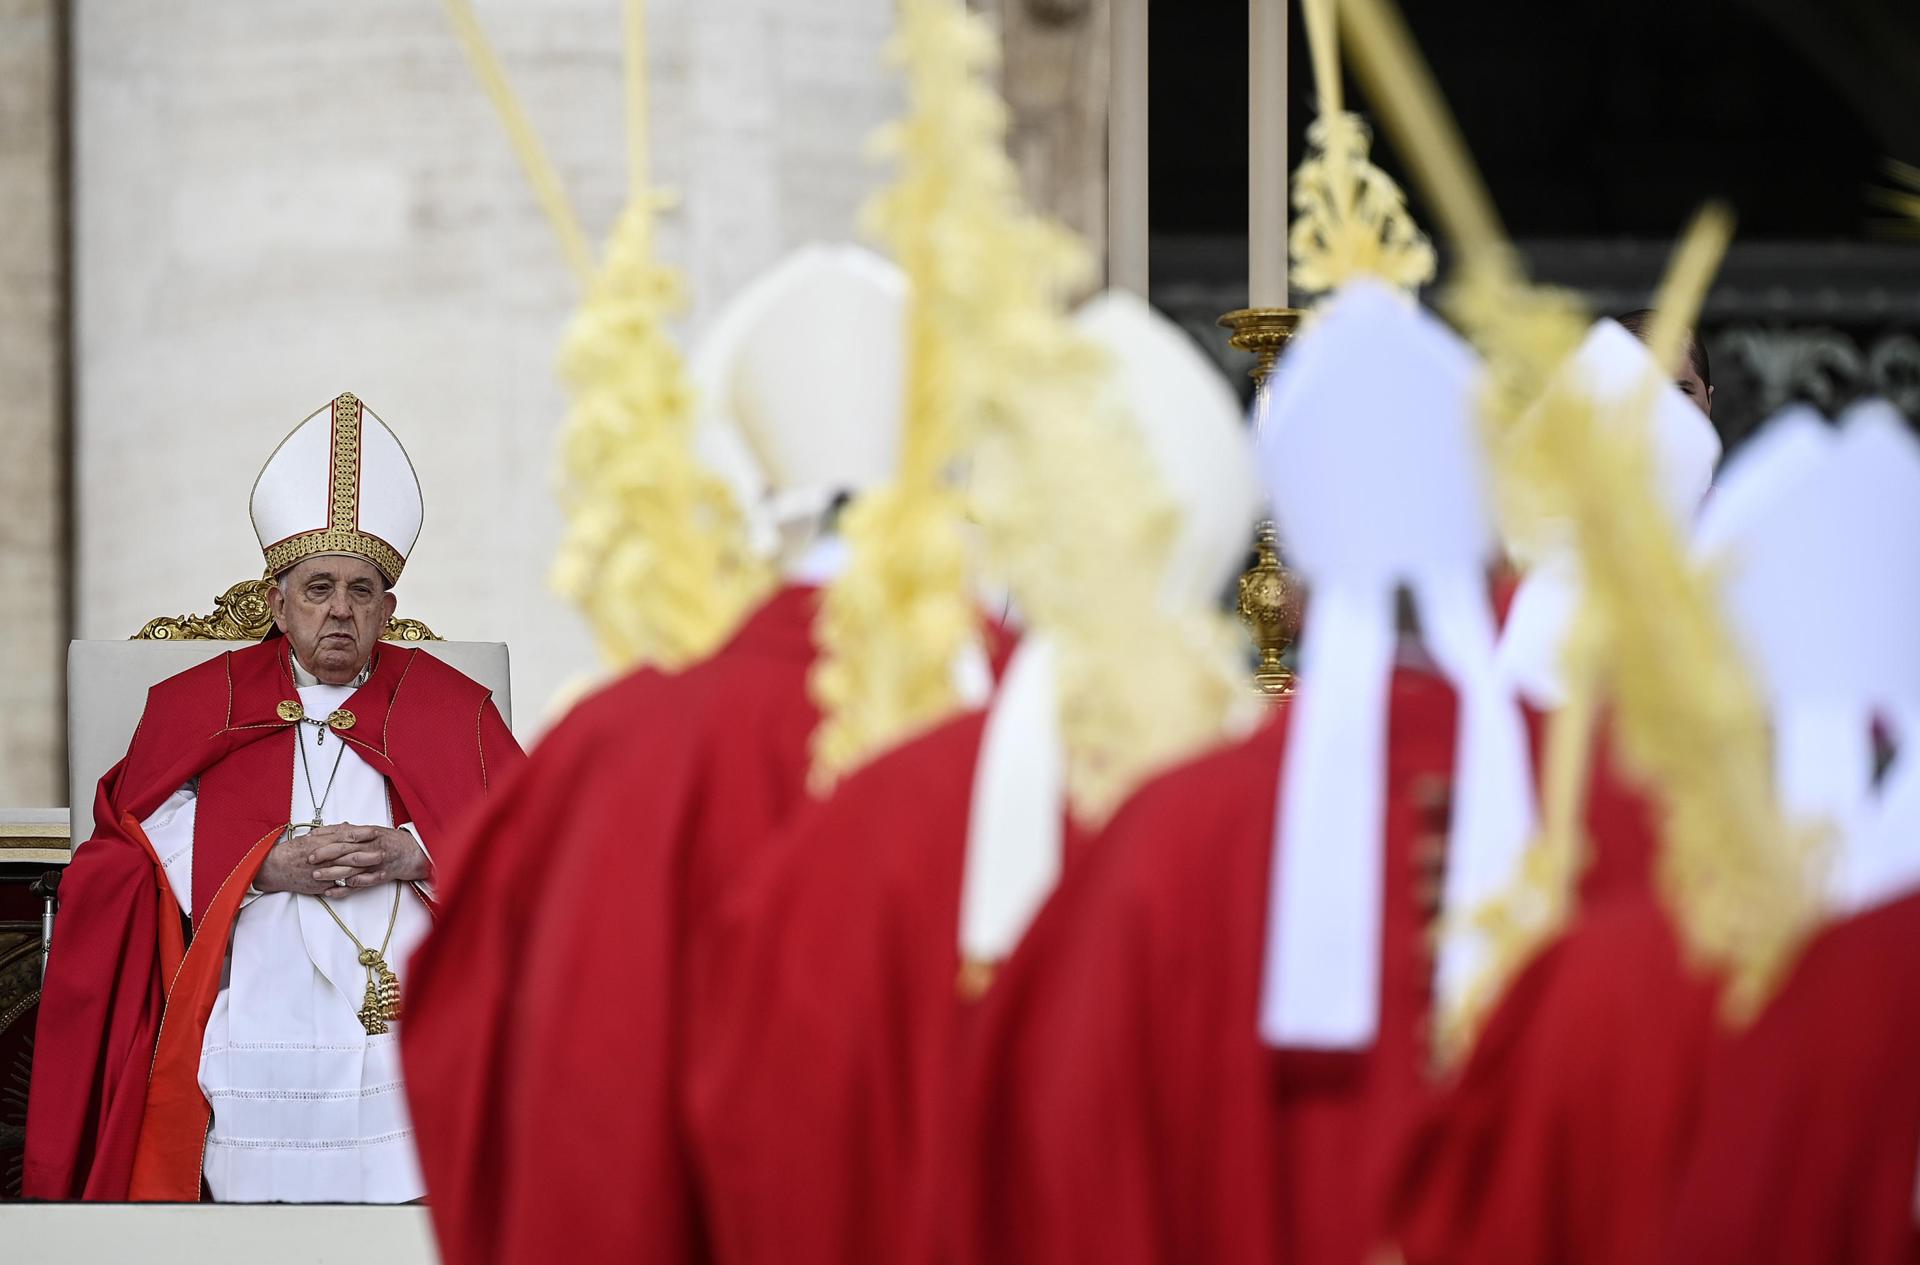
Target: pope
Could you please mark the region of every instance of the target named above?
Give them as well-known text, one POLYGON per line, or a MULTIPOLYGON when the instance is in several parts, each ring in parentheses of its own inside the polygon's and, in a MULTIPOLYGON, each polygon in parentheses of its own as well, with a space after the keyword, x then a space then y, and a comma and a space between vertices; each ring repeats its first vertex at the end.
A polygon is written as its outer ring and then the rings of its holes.
POLYGON ((269 572, 274 629, 263 642, 221 655, 154 686, 126 756, 98 784, 92 837, 79 846, 63 882, 60 933, 49 958, 32 1078, 23 1191, 33 1198, 198 1201, 205 1189, 221 1201, 410 1202, 424 1193, 403 1094, 397 1027, 413 954, 432 918, 434 857, 452 822, 524 758, 485 688, 425 651, 379 640, 396 604, 392 591, 422 526, 420 487, 398 437, 355 396, 345 393, 303 421, 276 449, 253 487, 251 512, 269 572))

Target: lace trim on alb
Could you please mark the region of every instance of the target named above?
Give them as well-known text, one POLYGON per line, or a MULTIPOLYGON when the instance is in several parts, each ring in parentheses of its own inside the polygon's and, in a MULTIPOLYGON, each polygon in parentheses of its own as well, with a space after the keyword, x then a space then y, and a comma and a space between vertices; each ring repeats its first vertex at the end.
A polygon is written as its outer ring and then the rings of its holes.
POLYGON ((208 1142, 209 1149, 216 1147, 251 1150, 282 1150, 305 1151, 357 1149, 398 1142, 411 1138, 415 1130, 409 1128, 371 1137, 312 1141, 251 1138, 209 1137, 208 1142))
POLYGON ((368 1098, 400 1092, 404 1086, 399 1080, 387 1083, 346 1090, 296 1090, 219 1088, 205 1091, 209 1099, 322 1101, 344 1101, 368 1098))
POLYGON ((371 1036, 362 1041, 347 1043, 272 1042, 231 1042, 203 1047, 203 1055, 211 1055, 233 1051, 244 1052, 264 1051, 285 1052, 324 1052, 357 1053, 379 1043, 393 1041, 395 1034, 389 1033, 375 1037, 371 1036))

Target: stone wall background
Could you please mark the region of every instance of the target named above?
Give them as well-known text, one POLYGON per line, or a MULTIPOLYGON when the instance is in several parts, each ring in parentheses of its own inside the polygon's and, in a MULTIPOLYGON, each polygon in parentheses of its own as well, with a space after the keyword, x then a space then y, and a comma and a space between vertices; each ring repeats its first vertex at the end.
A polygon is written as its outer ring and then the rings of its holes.
MULTIPOLYGON (((505 640, 512 646, 516 729, 532 737, 562 686, 598 668, 582 624, 544 582, 561 524, 550 490, 555 432, 565 407, 551 364, 576 295, 555 243, 440 10, 431 0, 280 0, 265 8, 236 0, 89 0, 74 16, 77 636, 125 637, 153 615, 206 611, 223 588, 260 570, 246 506, 256 469, 287 430, 342 389, 358 392, 404 439, 424 484, 426 531, 399 588, 400 610, 450 637, 505 640)), ((663 228, 663 250, 686 269, 695 299, 689 331, 751 275, 803 239, 853 235, 857 208, 881 176, 863 152, 870 130, 898 111, 898 89, 878 60, 891 20, 891 0, 656 0, 650 5, 651 131, 657 177, 681 195, 663 228)), ((592 236, 604 234, 625 199, 619 0, 481 0, 478 9, 592 236)))
POLYGON ((0 806, 50 804, 65 798, 63 714, 67 597, 64 384, 65 311, 61 232, 62 217, 59 0, 0 0, 0 506, 0 696, 0 806))

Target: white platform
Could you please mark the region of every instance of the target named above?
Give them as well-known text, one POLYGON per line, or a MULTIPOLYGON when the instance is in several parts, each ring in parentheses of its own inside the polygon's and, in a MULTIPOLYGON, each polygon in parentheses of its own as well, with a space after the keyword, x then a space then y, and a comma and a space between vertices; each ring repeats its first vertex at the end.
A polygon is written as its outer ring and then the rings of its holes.
POLYGON ((63 1265, 262 1265, 438 1265, 427 1210, 421 1206, 387 1207, 320 1205, 0 1204, 0 1241, 8 1245, 8 1260, 63 1265))

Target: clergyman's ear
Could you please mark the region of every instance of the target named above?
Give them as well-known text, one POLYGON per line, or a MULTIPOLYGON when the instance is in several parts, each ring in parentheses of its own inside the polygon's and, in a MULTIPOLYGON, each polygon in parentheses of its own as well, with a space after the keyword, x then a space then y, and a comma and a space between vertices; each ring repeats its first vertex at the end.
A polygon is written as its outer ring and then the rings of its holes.
POLYGON ((382 626, 391 621, 397 608, 397 598, 391 587, 383 591, 382 601, 383 613, 382 626))
POLYGON ((276 577, 268 581, 266 599, 275 626, 282 635, 286 634, 285 606, 286 598, 281 577, 276 577))

